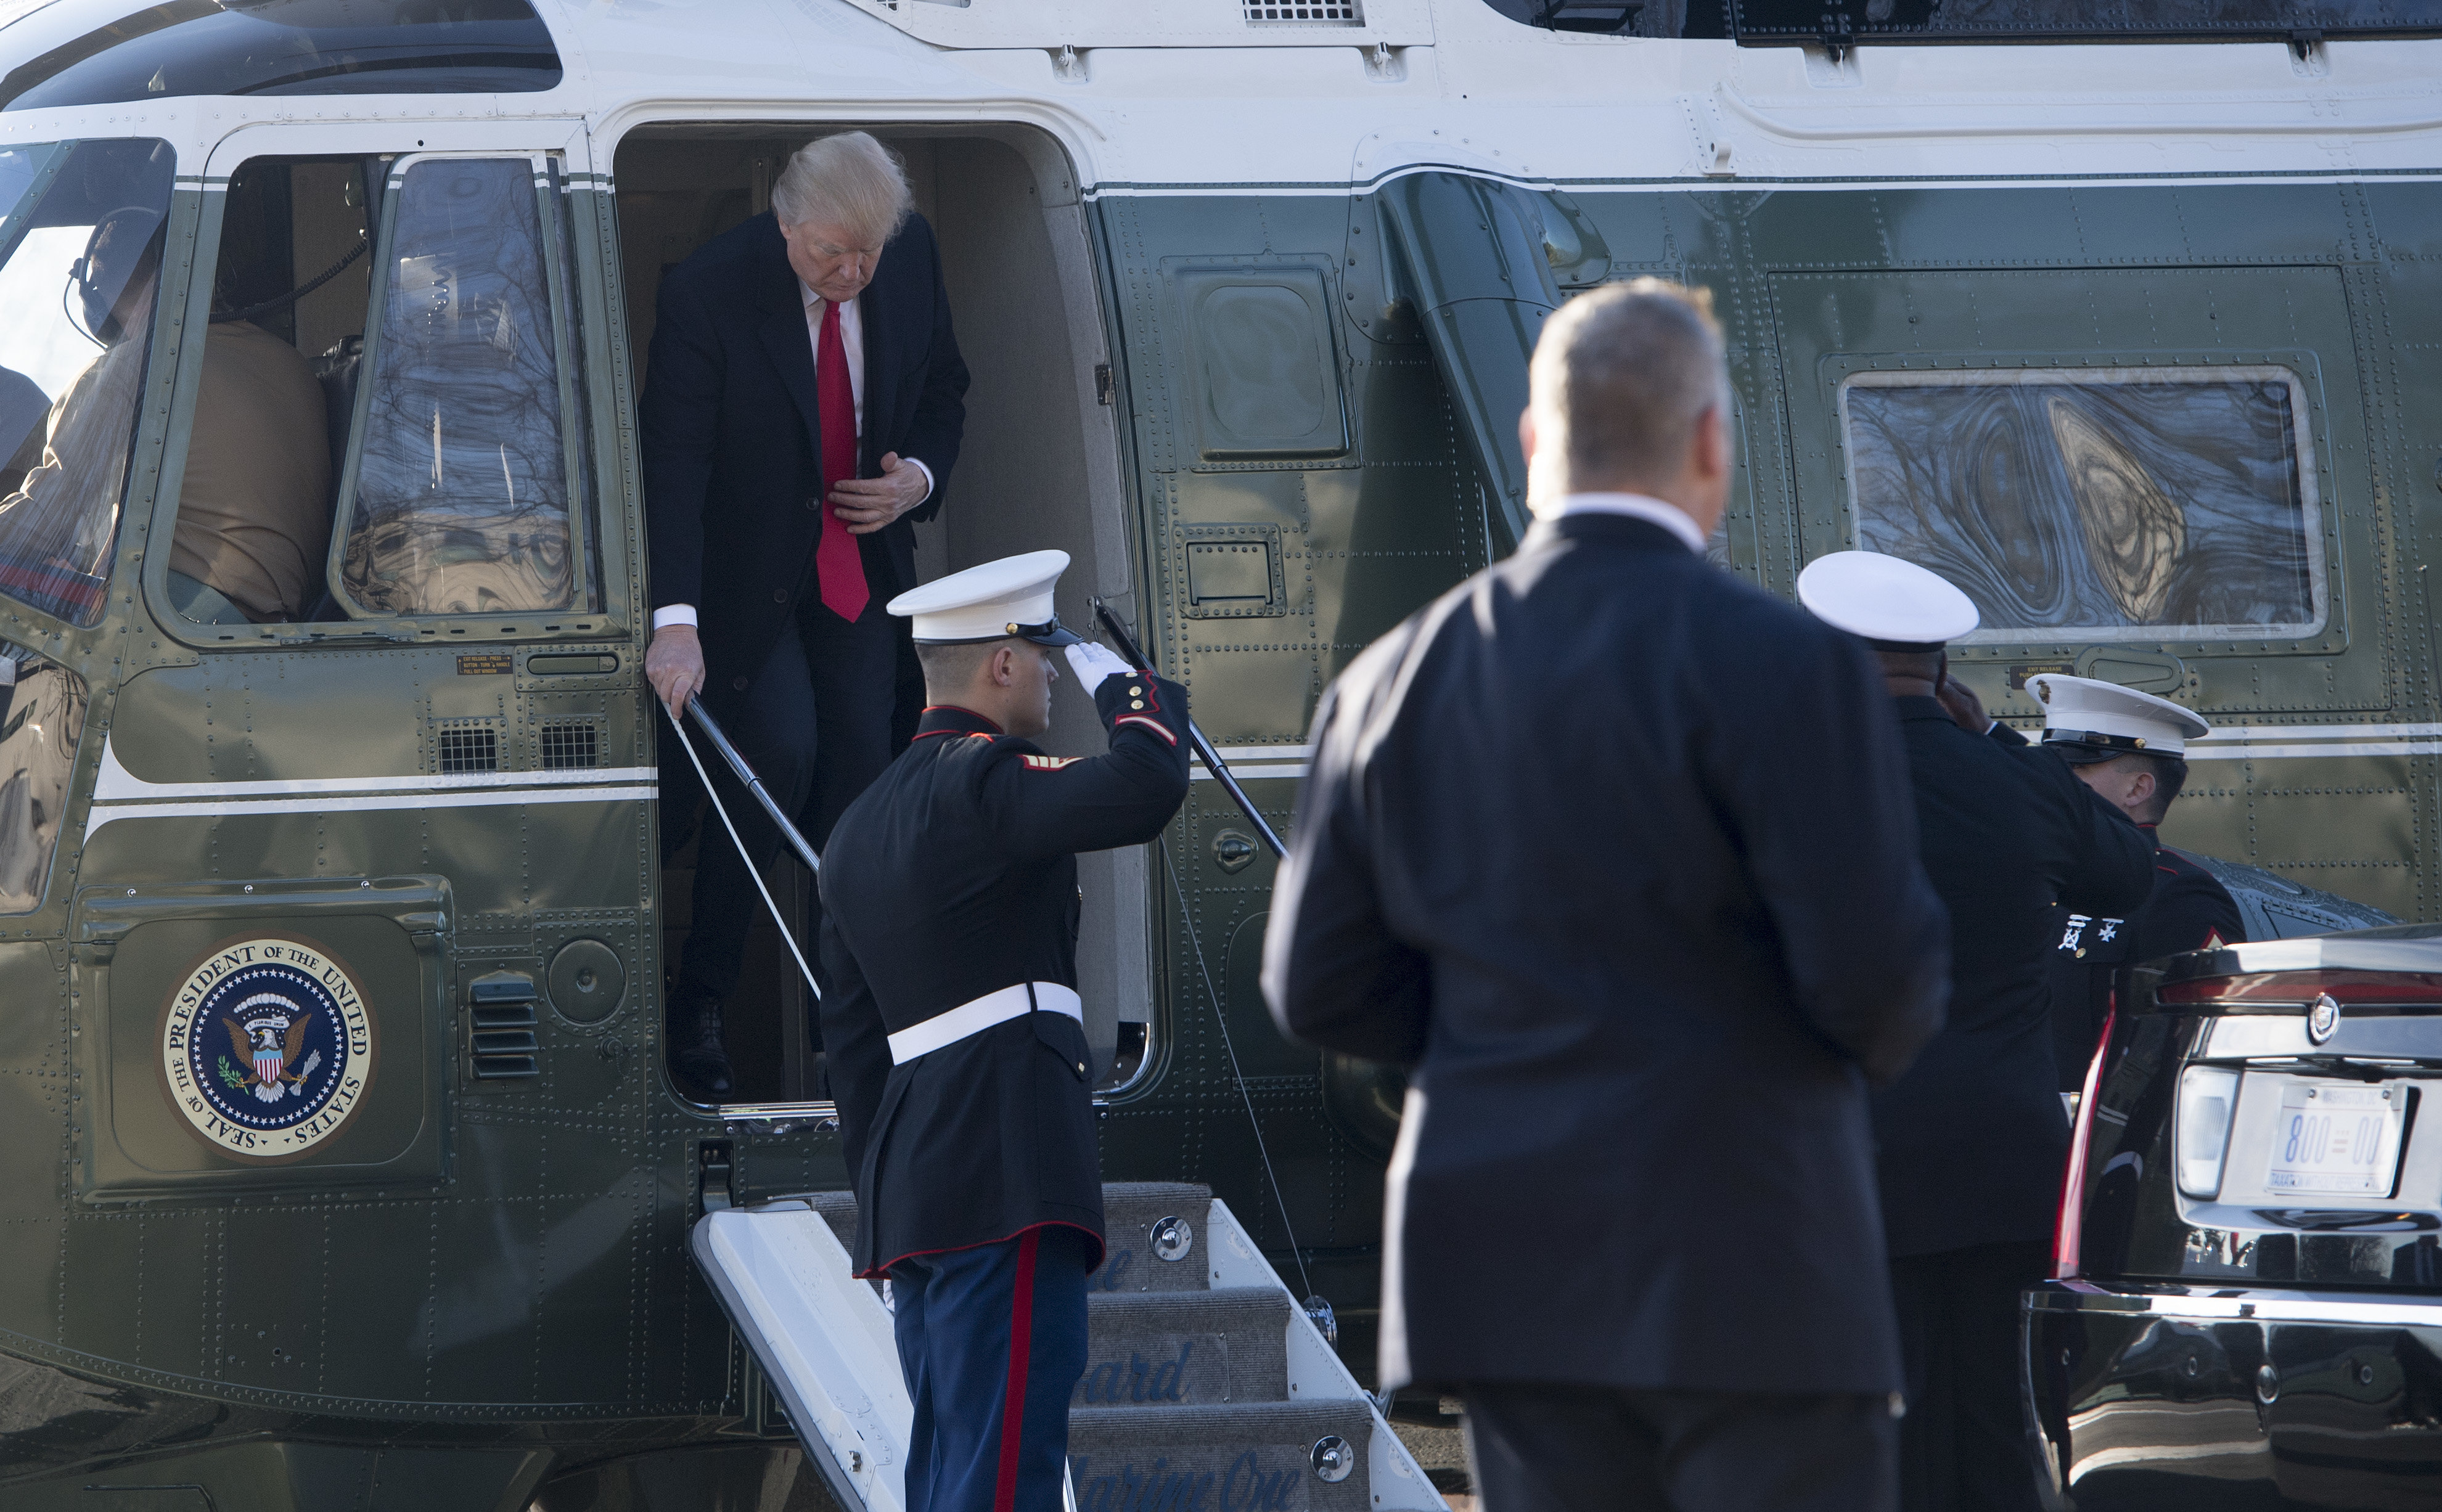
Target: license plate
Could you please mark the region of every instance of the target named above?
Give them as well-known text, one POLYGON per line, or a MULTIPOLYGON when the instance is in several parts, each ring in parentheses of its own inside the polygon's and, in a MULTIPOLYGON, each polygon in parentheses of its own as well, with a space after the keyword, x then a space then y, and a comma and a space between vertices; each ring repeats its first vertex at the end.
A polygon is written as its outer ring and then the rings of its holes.
POLYGON ((2284 1088, 2279 1117, 2273 1130, 2266 1189, 2276 1193, 2388 1195, 2396 1176, 2405 1093, 2401 1088, 2290 1084, 2284 1088))

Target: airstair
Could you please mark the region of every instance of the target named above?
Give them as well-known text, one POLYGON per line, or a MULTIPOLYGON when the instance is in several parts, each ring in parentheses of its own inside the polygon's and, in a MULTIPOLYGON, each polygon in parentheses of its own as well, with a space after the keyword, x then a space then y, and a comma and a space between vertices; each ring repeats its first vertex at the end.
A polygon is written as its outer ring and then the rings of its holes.
MULTIPOLYGON (((1266 1508, 1293 1512, 1426 1512, 1447 1504, 1229 1210, 1202 1185, 1119 1183, 1104 1187, 1109 1257, 1090 1283, 1088 1370, 1071 1401, 1070 1469, 1075 1503, 1084 1512, 1142 1507, 1266 1508)), ((902 1466, 912 1414, 880 1287, 851 1278, 849 1255, 856 1212, 848 1193, 825 1193, 706 1213, 693 1232, 695 1257, 772 1383, 809 1456, 848 1512, 902 1512, 902 1466)))

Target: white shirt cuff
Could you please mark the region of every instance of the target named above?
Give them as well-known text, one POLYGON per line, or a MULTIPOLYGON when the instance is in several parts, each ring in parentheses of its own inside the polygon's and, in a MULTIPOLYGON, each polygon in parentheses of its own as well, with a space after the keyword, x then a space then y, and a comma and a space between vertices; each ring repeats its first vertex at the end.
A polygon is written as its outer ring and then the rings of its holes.
POLYGON ((665 606, 653 611, 651 628, 658 630, 670 625, 682 625, 693 627, 698 625, 697 611, 694 606, 682 604, 665 606))
MULTIPOLYGON (((937 486, 935 478, 928 466, 920 460, 911 457, 902 459, 920 470, 924 476, 927 487, 924 499, 929 499, 937 486)), ((920 499, 919 504, 924 501, 920 499)))

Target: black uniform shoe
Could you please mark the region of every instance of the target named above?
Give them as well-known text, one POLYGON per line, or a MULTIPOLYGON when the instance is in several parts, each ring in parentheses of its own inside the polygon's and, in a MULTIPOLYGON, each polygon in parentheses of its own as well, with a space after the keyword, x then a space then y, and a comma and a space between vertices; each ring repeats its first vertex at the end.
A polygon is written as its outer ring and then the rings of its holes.
POLYGON ((716 999, 673 1003, 669 1016, 670 1068, 683 1092, 696 1102, 717 1102, 726 1098, 732 1087, 732 1066, 722 1043, 722 1007, 716 999))

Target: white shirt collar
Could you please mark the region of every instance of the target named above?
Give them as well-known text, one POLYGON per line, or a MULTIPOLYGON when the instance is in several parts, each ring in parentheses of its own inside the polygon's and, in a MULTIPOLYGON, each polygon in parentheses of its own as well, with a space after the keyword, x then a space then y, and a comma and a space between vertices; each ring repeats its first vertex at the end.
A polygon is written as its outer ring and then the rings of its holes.
MULTIPOLYGON (((810 319, 819 319, 819 306, 826 302, 823 297, 799 278, 798 282, 801 297, 801 303, 808 311, 810 319)), ((850 300, 840 303, 843 323, 859 319, 859 301, 850 300)))
POLYGON ((1617 492, 1592 492, 1568 495, 1543 518, 1558 519, 1571 515, 1595 513, 1625 516, 1658 524, 1674 533, 1695 555, 1704 556, 1707 545, 1704 534, 1687 514, 1674 505, 1649 496, 1617 492))

